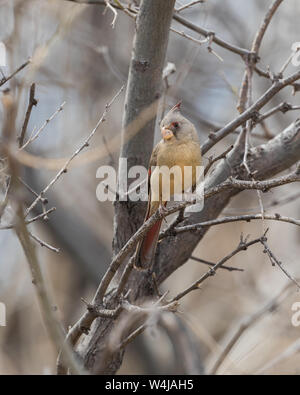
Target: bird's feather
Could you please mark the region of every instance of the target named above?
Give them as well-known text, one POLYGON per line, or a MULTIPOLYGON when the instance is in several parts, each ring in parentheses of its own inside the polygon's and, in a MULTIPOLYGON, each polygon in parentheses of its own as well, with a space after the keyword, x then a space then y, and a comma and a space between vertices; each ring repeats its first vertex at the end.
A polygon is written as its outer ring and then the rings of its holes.
MULTIPOLYGON (((154 149, 150 158, 149 169, 148 192, 149 190, 147 213, 146 211, 145 221, 153 215, 160 206, 165 207, 167 202, 163 194, 168 190, 170 196, 183 192, 196 184, 196 168, 201 165, 201 149, 196 130, 193 124, 180 114, 180 106, 177 105, 171 109, 162 122, 161 127, 172 127, 174 136, 167 141, 161 140, 154 149), (167 180, 161 175, 160 171, 164 166, 169 169, 175 166, 179 167, 180 177, 178 179, 175 174, 178 169, 174 170, 174 174, 169 176, 167 180), (186 181, 185 178, 185 166, 192 166, 192 171, 186 181)), ((159 236, 162 219, 154 224, 148 231, 143 239, 137 244, 137 262, 136 266, 143 268, 149 268, 153 260, 159 236)))

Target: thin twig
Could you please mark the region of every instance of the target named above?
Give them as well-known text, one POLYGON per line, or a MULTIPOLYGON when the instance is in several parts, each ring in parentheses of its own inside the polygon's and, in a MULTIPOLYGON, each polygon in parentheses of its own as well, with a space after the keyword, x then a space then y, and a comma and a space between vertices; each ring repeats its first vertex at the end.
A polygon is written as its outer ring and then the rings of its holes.
POLYGON ((289 358, 295 354, 298 354, 300 351, 300 339, 298 339, 294 342, 285 350, 270 361, 257 371, 256 370, 255 375, 258 375, 263 374, 268 370, 284 360, 288 358, 289 358))
POLYGON ((116 10, 115 9, 111 4, 109 1, 110 0, 104 0, 106 5, 106 7, 103 13, 103 14, 106 12, 106 8, 109 8, 112 12, 114 16, 113 15, 113 19, 111 23, 112 28, 116 27, 115 26, 115 25, 117 18, 118 15, 116 10))
MULTIPOLYGON (((40 219, 44 219, 45 215, 47 215, 51 213, 57 209, 55 207, 51 207, 53 208, 47 210, 40 214, 26 221, 25 222, 26 226, 27 225, 39 220, 40 219)), ((15 224, 10 224, 8 225, 0 225, 0 230, 5 230, 12 229, 17 225, 15 224)))
POLYGON ((122 308, 121 304, 118 308, 110 310, 106 309, 100 309, 96 306, 92 304, 89 303, 82 298, 81 299, 86 305, 87 309, 93 316, 97 317, 114 319, 117 318, 120 313, 122 309, 122 308))
POLYGON ((296 51, 292 52, 286 61, 285 61, 278 74, 281 75, 283 75, 284 72, 288 66, 295 55, 296 54, 297 54, 300 49, 299 47, 296 51))
POLYGON ((182 12, 184 10, 193 6, 201 3, 205 3, 205 0, 196 0, 198 1, 193 1, 175 10, 178 13, 182 12))
POLYGON ((31 59, 29 59, 13 72, 10 76, 2 78, 0 81, 0 87, 10 80, 11 79, 18 73, 31 63, 31 59))
MULTIPOLYGON (((150 227, 159 220, 166 216, 195 203, 195 201, 183 201, 167 209, 163 213, 159 210, 147 220, 127 242, 113 259, 109 267, 103 277, 100 283, 95 296, 97 303, 102 303, 103 298, 110 283, 121 264, 123 260, 131 250, 135 247, 138 242, 145 234, 150 227)), ((250 181, 238 180, 231 178, 219 185, 204 192, 204 200, 231 188, 244 189, 250 189, 266 191, 272 188, 292 182, 300 181, 300 174, 298 174, 297 170, 287 175, 265 181, 250 181)))
POLYGON ((257 117, 258 118, 254 121, 255 123, 256 124, 261 122, 267 118, 268 118, 278 112, 282 112, 284 114, 289 111, 296 110, 300 110, 300 105, 292 105, 286 102, 283 102, 278 105, 274 107, 268 111, 261 115, 257 117))
POLYGON ((253 240, 249 242, 241 236, 240 242, 236 249, 232 251, 232 252, 223 258, 206 272, 205 274, 201 276, 202 277, 193 283, 193 284, 173 298, 172 301, 178 301, 189 293, 195 290, 199 289, 200 285, 208 278, 214 275, 215 275, 216 271, 227 261, 230 259, 239 252, 247 250, 248 247, 258 243, 261 242, 261 238, 258 238, 253 240))
POLYGON ((172 231, 185 219, 184 213, 184 209, 181 209, 178 214, 175 220, 171 223, 169 227, 163 231, 160 232, 159 239, 160 240, 168 236, 175 236, 176 234, 176 233, 172 231))
POLYGON ((253 52, 258 53, 260 47, 264 36, 267 29, 275 13, 280 5, 283 1, 284 0, 275 0, 271 5, 268 10, 256 34, 252 47, 253 52))
MULTIPOLYGON (((168 303, 168 304, 163 305, 159 305, 161 301, 165 298, 167 292, 159 298, 150 308, 148 308, 137 306, 132 306, 132 308, 130 308, 130 303, 129 306, 129 311, 133 312, 137 312, 148 315, 151 315, 151 313, 154 313, 166 311, 175 312, 177 311, 178 303, 177 301, 172 302, 174 301, 168 303)), ((147 319, 145 323, 141 325, 122 341, 116 348, 118 349, 122 349, 125 347, 130 343, 140 334, 148 327, 147 321, 147 319)))
POLYGON ((131 9, 130 10, 122 5, 119 0, 114 0, 114 7, 121 10, 126 14, 131 17, 131 18, 136 19, 137 13, 138 12, 131 9))
POLYGON ((125 269, 124 270, 120 279, 116 294, 118 298, 119 297, 120 297, 126 285, 131 272, 133 269, 135 265, 137 256, 137 251, 135 251, 135 252, 126 265, 125 269))
POLYGON ((247 56, 251 54, 251 52, 243 48, 238 47, 231 44, 227 42, 219 37, 213 32, 200 27, 196 25, 195 25, 189 21, 175 13, 172 18, 184 26, 206 37, 212 37, 213 42, 222 47, 232 52, 241 56, 247 56))
POLYGON ((214 133, 210 133, 208 140, 206 140, 202 146, 202 153, 204 154, 210 149, 218 142, 236 129, 250 119, 257 116, 257 112, 266 104, 281 90, 285 87, 291 84, 300 78, 300 70, 288 77, 279 81, 274 81, 271 87, 254 103, 250 107, 237 117, 226 125, 221 129, 214 133))
POLYGON ((287 271, 283 266, 281 261, 278 260, 270 249, 267 243, 267 239, 266 238, 262 238, 261 241, 261 243, 264 247, 264 251, 262 252, 267 253, 267 254, 273 266, 274 265, 276 264, 289 279, 300 289, 300 285, 294 277, 290 275, 287 271))
MULTIPOLYGON (((190 259, 194 260, 194 261, 202 263, 212 267, 215 266, 216 263, 212 262, 210 262, 206 260, 193 256, 191 256, 190 259)), ((244 270, 245 269, 235 268, 237 267, 223 266, 222 264, 221 269, 222 269, 230 271, 230 272, 235 271, 243 272, 244 270)))
POLYGON ((206 176, 209 170, 214 163, 222 159, 226 158, 227 154, 232 150, 234 146, 232 145, 229 147, 222 153, 216 157, 215 158, 211 157, 208 158, 208 163, 206 167, 205 168, 204 172, 204 176, 206 176))
POLYGON ((285 295, 287 290, 291 287, 291 283, 288 283, 279 293, 266 304, 261 308, 257 311, 244 319, 243 320, 226 345, 218 357, 213 366, 209 372, 210 375, 214 375, 217 371, 238 341, 244 333, 247 330, 251 327, 260 319, 264 317, 266 313, 271 312, 276 308, 285 295))
POLYGON ((275 0, 269 8, 262 22, 257 31, 254 39, 252 44, 251 53, 256 55, 245 58, 246 63, 246 67, 250 68, 251 76, 249 80, 249 72, 245 71, 242 83, 237 107, 241 114, 245 109, 247 97, 248 86, 252 77, 252 73, 256 63, 258 60, 258 54, 263 38, 268 27, 271 21, 273 16, 283 0, 275 0))
POLYGON ((22 150, 28 146, 31 143, 37 139, 40 134, 48 124, 48 123, 52 121, 52 120, 58 113, 62 111, 64 106, 66 103, 67 102, 63 102, 55 112, 50 116, 36 132, 27 140, 27 142, 22 145, 19 149, 22 150))
POLYGON ((5 190, 3 200, 0 204, 0 221, 1 219, 3 214, 7 206, 9 199, 9 193, 11 185, 11 177, 8 177, 7 185, 5 190))
POLYGON ((40 238, 33 234, 29 231, 28 232, 28 233, 32 239, 33 239, 43 247, 45 247, 54 252, 59 253, 60 251, 59 249, 54 247, 40 239, 40 238))
POLYGON ((69 165, 76 156, 80 154, 80 153, 84 148, 88 147, 90 141, 98 129, 101 123, 105 122, 105 118, 110 107, 114 102, 119 95, 120 95, 124 88, 123 85, 121 88, 109 103, 105 106, 105 110, 93 129, 85 140, 71 156, 60 170, 50 182, 43 190, 30 206, 31 207, 27 208, 25 214, 28 215, 31 210, 35 207, 39 200, 43 198, 45 194, 62 175, 67 172, 67 169, 69 165))
POLYGON ((197 39, 187 34, 183 31, 176 30, 176 29, 171 27, 170 30, 175 33, 199 45, 202 45, 209 42, 209 37, 206 38, 202 40, 197 39))
POLYGON ((35 98, 35 83, 32 83, 30 90, 29 101, 28 106, 25 117, 21 132, 21 133, 18 140, 19 140, 19 149, 23 145, 26 132, 28 124, 31 114, 32 108, 37 105, 37 101, 35 98))
MULTIPOLYGON (((46 197, 42 197, 41 200, 42 207, 44 215, 43 219, 46 220, 48 220, 49 219, 47 215, 47 209, 46 207, 48 203, 48 199, 46 197)), ((39 196, 38 193, 33 190, 24 180, 19 177, 18 176, 18 181, 22 183, 21 184, 25 186, 25 188, 35 196, 37 197, 39 196)))
MULTIPOLYGON (((189 231, 193 231, 201 229, 203 227, 219 225, 232 222, 243 221, 249 222, 252 220, 258 220, 262 219, 262 213, 258 214, 252 214, 236 216, 230 216, 222 218, 219 218, 212 220, 194 224, 175 228, 173 233, 177 234, 189 231)), ((290 217, 286 217, 276 213, 277 214, 271 215, 265 214, 263 219, 285 222, 300 226, 300 220, 295 219, 290 217)))

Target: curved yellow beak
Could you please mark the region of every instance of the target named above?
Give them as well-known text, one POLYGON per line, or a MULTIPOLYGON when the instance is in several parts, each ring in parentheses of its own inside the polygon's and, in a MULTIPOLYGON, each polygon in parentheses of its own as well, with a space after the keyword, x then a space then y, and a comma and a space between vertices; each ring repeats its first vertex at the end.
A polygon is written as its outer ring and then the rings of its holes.
POLYGON ((169 129, 165 127, 163 127, 161 131, 162 136, 164 140, 168 140, 174 136, 173 132, 169 129))

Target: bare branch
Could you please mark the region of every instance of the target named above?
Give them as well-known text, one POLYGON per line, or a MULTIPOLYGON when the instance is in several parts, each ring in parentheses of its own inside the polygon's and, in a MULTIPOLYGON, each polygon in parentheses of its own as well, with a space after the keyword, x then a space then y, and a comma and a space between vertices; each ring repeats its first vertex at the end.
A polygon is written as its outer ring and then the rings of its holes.
POLYGON ((211 157, 208 158, 208 163, 206 167, 205 166, 204 175, 205 177, 206 175, 210 169, 213 164, 218 161, 227 157, 225 156, 233 149, 233 145, 232 145, 228 148, 222 153, 216 157, 215 158, 211 157))
POLYGON ((297 281, 297 280, 292 277, 283 266, 281 262, 277 259, 270 249, 267 243, 267 239, 266 238, 262 238, 261 241, 264 247, 264 251, 263 252, 267 254, 273 266, 277 265, 290 280, 300 289, 300 285, 297 281))
POLYGON ((251 51, 246 50, 246 49, 235 46, 218 37, 214 32, 205 29, 193 24, 191 22, 176 14, 173 14, 173 19, 189 29, 206 37, 212 37, 212 41, 218 45, 228 50, 241 56, 247 56, 251 55, 251 51))
POLYGON ((109 0, 104 0, 106 5, 106 7, 103 13, 104 13, 106 12, 106 8, 109 8, 112 12, 114 16, 112 21, 111 24, 112 28, 116 27, 115 26, 115 25, 117 18, 118 15, 114 7, 110 4, 109 0))
POLYGON ((199 279, 193 283, 193 284, 173 298, 172 301, 178 301, 189 293, 195 290, 199 289, 200 285, 208 278, 215 275, 216 271, 227 261, 240 252, 243 251, 247 250, 248 247, 258 243, 261 242, 261 238, 258 238, 248 242, 241 236, 241 239, 239 244, 236 249, 232 251, 232 252, 223 258, 210 269, 199 279))
POLYGON ((288 283, 279 293, 261 308, 255 312, 255 313, 244 319, 232 336, 218 357, 209 373, 211 375, 217 374, 216 373, 233 348, 244 333, 246 331, 250 328, 259 320, 265 317, 266 313, 274 311, 274 310, 283 299, 286 295, 287 290, 291 287, 291 283, 288 283))
MULTIPOLYGON (((193 256, 191 256, 190 259, 191 259, 198 262, 205 264, 212 267, 215 266, 216 263, 212 262, 210 262, 206 260, 193 256)), ((234 267, 224 266, 223 265, 219 268, 230 271, 237 271, 242 272, 245 270, 243 269, 242 269, 234 267)))
MULTIPOLYGON (((262 219, 278 221, 290 223, 295 225, 300 226, 300 220, 294 219, 295 218, 286 217, 276 213, 276 214, 272 215, 264 214, 264 216, 261 214, 251 214, 245 215, 235 216, 220 218, 200 223, 181 227, 177 227, 172 231, 176 234, 188 231, 193 231, 205 226, 209 226, 209 227, 226 223, 241 221, 249 222, 252 220, 258 220, 262 219)), ((165 237, 169 235, 166 233, 165 237)))
POLYGON ((31 233, 33 232, 28 231, 29 236, 33 239, 38 243, 39 243, 41 247, 45 247, 52 251, 53 252, 59 253, 60 250, 58 248, 54 247, 40 239, 40 238, 33 234, 31 233))
POLYGON ((251 52, 256 55, 246 58, 246 66, 249 66, 251 76, 245 71, 242 83, 241 84, 241 88, 239 96, 239 100, 237 108, 241 114, 245 109, 246 102, 247 98, 247 93, 251 78, 252 78, 252 72, 255 65, 258 59, 258 53, 265 33, 271 21, 274 14, 283 0, 275 0, 268 10, 256 34, 252 44, 251 52))
POLYGON ((45 194, 52 186, 63 174, 67 172, 67 169, 72 160, 78 155, 79 155, 81 151, 89 145, 89 142, 95 134, 101 123, 103 123, 105 120, 106 115, 110 107, 119 95, 120 95, 124 88, 124 86, 122 86, 122 87, 113 98, 106 106, 104 111, 102 115, 98 121, 96 125, 85 140, 83 144, 80 145, 78 149, 74 152, 61 169, 45 188, 43 190, 34 201, 30 206, 30 207, 26 209, 26 216, 28 215, 31 210, 35 207, 39 200, 43 198, 45 194))
POLYGON ((260 47, 265 33, 271 21, 273 16, 282 2, 284 1, 282 0, 275 0, 269 8, 257 32, 253 42, 252 49, 253 52, 258 53, 260 47))
POLYGON ((28 107, 26 113, 24 122, 22 128, 21 133, 19 137, 19 148, 22 147, 24 140, 28 124, 33 106, 35 106, 37 105, 37 101, 35 98, 35 83, 31 84, 29 100, 28 107))
POLYGON ((196 0, 198 1, 193 1, 175 10, 178 14, 179 13, 188 8, 193 7, 193 6, 201 3, 205 3, 205 0, 196 0))
POLYGON ((29 59, 13 72, 10 76, 2 78, 2 80, 0 82, 0 87, 10 80, 11 79, 18 73, 31 63, 31 59, 29 59))
MULTIPOLYGON (((40 219, 44 219, 45 215, 47 215, 51 213, 57 209, 54 207, 50 208, 52 209, 47 210, 40 214, 26 221, 25 222, 26 225, 30 224, 40 219)), ((0 230, 3 230, 12 229, 17 225, 15 224, 10 224, 8 225, 0 225, 0 230)))
POLYGON ((278 105, 274 107, 265 113, 260 116, 258 116, 257 120, 253 121, 256 123, 259 123, 273 115, 277 112, 281 112, 284 114, 289 111, 294 110, 300 110, 300 105, 292 105, 288 103, 284 102, 283 102, 278 105))
MULTIPOLYGON (((67 102, 63 102, 55 112, 50 116, 36 132, 31 136, 30 137, 24 145, 21 145, 19 149, 22 150, 35 140, 37 139, 40 134, 48 124, 58 113, 62 111, 64 106, 66 103, 67 102)), ((23 137, 24 139, 24 136, 23 137)))
POLYGON ((295 354, 299 353, 300 349, 300 340, 298 339, 294 342, 285 350, 270 361, 257 371, 254 373, 257 375, 263 374, 274 366, 286 359, 289 358, 295 354))
POLYGON ((209 37, 206 38, 202 40, 197 39, 189 35, 183 31, 176 30, 176 29, 171 27, 170 30, 175 33, 195 43, 199 45, 202 45, 209 42, 209 37))
POLYGON ((257 101, 241 114, 236 118, 230 122, 220 130, 214 133, 210 133, 208 141, 207 139, 202 146, 202 151, 204 154, 210 149, 218 142, 248 120, 256 116, 258 111, 274 97, 280 90, 294 82, 300 78, 300 71, 297 71, 289 77, 279 81, 275 81, 272 85, 257 101))
POLYGON ((145 330, 147 328, 147 324, 143 324, 140 326, 124 339, 121 344, 118 345, 118 347, 119 349, 123 349, 145 330))
MULTIPOLYGON (((137 243, 145 234, 150 227, 160 219, 195 203, 195 201, 183 201, 167 209, 163 213, 159 210, 145 222, 131 238, 127 242, 113 259, 107 271, 103 277, 96 293, 95 300, 96 302, 101 304, 110 283, 127 254, 135 247, 137 243)), ((265 181, 251 181, 237 180, 232 178, 217 186, 206 191, 204 195, 204 199, 208 198, 227 190, 231 188, 261 190, 266 191, 272 188, 292 182, 300 181, 300 175, 295 171, 287 175, 265 181)))

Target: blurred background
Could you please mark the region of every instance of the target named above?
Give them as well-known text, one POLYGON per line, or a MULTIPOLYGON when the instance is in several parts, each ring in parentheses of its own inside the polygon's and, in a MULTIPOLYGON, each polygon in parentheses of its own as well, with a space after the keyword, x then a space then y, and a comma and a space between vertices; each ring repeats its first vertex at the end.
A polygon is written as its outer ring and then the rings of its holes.
MULTIPOLYGON (((111 26, 113 15, 101 5, 78 4, 67 0, 0 0, 0 39, 7 48, 7 66, 0 68, 6 77, 30 57, 34 62, 1 87, 1 97, 6 96, 8 87, 18 104, 17 135, 22 126, 28 102, 30 85, 35 81, 38 104, 33 109, 27 133, 39 127, 65 102, 64 106, 27 150, 31 153, 46 158, 68 158, 79 147, 100 118, 106 104, 126 82, 134 33, 134 20, 119 10, 115 28, 111 26)), ((57 254, 37 244, 37 251, 49 289, 55 301, 57 314, 67 329, 84 312, 85 306, 79 299, 90 300, 110 260, 113 229, 113 207, 110 202, 100 203, 96 198, 96 170, 100 165, 111 164, 117 169, 124 98, 124 92, 113 105, 82 160, 77 161, 46 195, 49 202, 47 208, 57 207, 48 220, 29 225, 31 231, 61 251, 57 254)), ((205 282, 200 290, 189 295, 182 301, 179 317, 167 316, 128 347, 120 374, 150 374, 199 373, 209 369, 232 334, 244 319, 254 313, 281 291, 289 281, 278 268, 271 265, 259 244, 234 257, 228 264, 245 271, 219 271, 218 275, 205 282), (184 359, 184 350, 191 353, 184 359), (180 344, 179 338, 188 343, 180 344)), ((208 52, 206 44, 201 46, 171 31, 166 61, 175 65, 177 71, 168 77, 169 90, 165 98, 168 108, 181 98, 184 115, 195 123, 202 143, 210 132, 225 124, 238 114, 236 108, 238 94, 245 64, 240 57, 212 44, 217 56, 208 52)), ((6 305, 6 326, 0 326, 0 374, 54 374, 56 355, 42 322, 28 265, 13 230, 0 230, 0 301, 6 305)), ((300 337, 300 328, 292 325, 292 305, 300 300, 296 287, 292 285, 277 305, 244 333, 219 369, 218 373, 233 374, 256 373, 300 337)), ((214 31, 225 40, 244 48, 250 48, 256 31, 271 2, 267 0, 207 0, 181 12, 182 16, 205 29, 214 31)), ((278 72, 291 53, 291 45, 300 40, 299 0, 284 1, 273 19, 261 47, 262 69, 278 72)), ((211 228, 193 255, 210 262, 216 262, 236 248, 241 234, 259 237, 262 231, 261 221, 247 223, 232 223, 211 228)), ((290 224, 269 222, 269 242, 273 252, 294 277, 300 277, 300 229, 290 224)), ((299 187, 296 183, 263 194, 263 203, 268 213, 277 213, 296 218, 300 218, 299 187)), ((170 295, 175 295, 207 270, 207 266, 194 260, 190 260, 161 285, 163 291, 170 290, 170 295)), ((299 116, 297 110, 286 114, 278 113, 266 121, 264 127, 256 126, 251 142, 253 146, 262 144, 280 132, 299 116)), ((235 215, 260 212, 256 192, 242 192, 222 214, 235 215)), ((55 170, 43 166, 36 168, 26 166, 23 170, 23 176, 34 191, 40 192, 55 175, 55 170)), ((268 369, 267 373, 300 374, 300 356, 299 352, 268 369)), ((300 105, 299 93, 293 96, 290 86, 276 96, 265 110, 284 101, 300 105)), ((260 96, 271 84, 267 79, 254 75, 253 100, 260 96)), ((234 134, 216 145, 209 155, 223 152, 235 140, 234 134)), ((1 226, 11 222, 12 215, 9 205, 1 218, 1 226)), ((198 39, 202 38, 173 21, 173 27, 198 39)), ((26 196, 29 205, 35 197, 29 191, 26 196)), ((176 1, 176 9, 190 1, 176 1)), ((295 66, 289 65, 286 76, 294 71, 295 66)), ((5 112, 0 108, 1 126, 5 112)), ((39 206, 35 214, 42 212, 39 206)))

